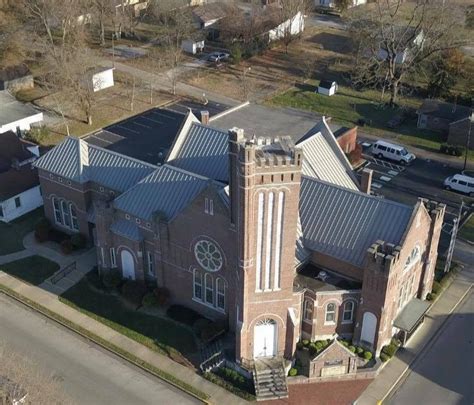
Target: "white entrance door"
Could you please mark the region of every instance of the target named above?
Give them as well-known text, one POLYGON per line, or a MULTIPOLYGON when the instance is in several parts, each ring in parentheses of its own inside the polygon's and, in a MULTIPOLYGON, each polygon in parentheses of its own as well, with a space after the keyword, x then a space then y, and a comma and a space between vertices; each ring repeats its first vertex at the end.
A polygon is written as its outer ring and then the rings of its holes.
POLYGON ((254 330, 254 358, 263 357, 270 357, 276 355, 276 336, 277 326, 275 321, 271 319, 266 319, 257 323, 254 330))
POLYGON ((131 279, 134 280, 135 278, 134 261, 132 254, 128 251, 126 250, 122 250, 121 255, 122 270, 123 278, 127 279, 131 279))
POLYGON ((373 345, 375 338, 376 327, 377 323, 377 319, 375 315, 369 312, 365 312, 363 317, 363 321, 361 335, 361 341, 367 342, 371 345, 373 345))

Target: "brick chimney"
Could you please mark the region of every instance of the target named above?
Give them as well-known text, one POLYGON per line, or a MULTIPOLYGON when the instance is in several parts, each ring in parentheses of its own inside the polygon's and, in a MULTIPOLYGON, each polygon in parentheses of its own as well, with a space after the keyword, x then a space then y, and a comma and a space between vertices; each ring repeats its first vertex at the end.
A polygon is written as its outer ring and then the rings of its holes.
POLYGON ((366 168, 362 170, 361 185, 361 191, 365 193, 370 194, 372 180, 373 170, 366 168))
POLYGON ((209 111, 204 110, 200 112, 200 120, 203 125, 208 125, 209 123, 209 111))

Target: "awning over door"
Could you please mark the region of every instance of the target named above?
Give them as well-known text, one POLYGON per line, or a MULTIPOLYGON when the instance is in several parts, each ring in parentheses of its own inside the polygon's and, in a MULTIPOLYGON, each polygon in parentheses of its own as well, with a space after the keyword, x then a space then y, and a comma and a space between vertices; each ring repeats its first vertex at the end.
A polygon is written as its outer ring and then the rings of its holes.
POLYGON ((404 308, 394 321, 394 326, 406 332, 410 333, 418 326, 426 312, 430 306, 430 303, 426 301, 423 301, 417 298, 413 298, 404 308))

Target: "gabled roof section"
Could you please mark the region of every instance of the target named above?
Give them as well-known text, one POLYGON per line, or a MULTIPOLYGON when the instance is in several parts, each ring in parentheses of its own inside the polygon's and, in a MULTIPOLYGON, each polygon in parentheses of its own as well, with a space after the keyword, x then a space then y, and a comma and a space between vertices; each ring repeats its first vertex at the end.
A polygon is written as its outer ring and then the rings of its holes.
POLYGON ((68 179, 81 183, 91 181, 112 189, 122 192, 128 189, 155 170, 156 166, 92 145, 80 139, 71 137, 67 137, 65 140, 37 160, 34 165, 38 168, 68 179))
POLYGON ((337 142, 324 117, 319 123, 296 144, 303 150, 303 160, 302 171, 303 175, 328 182, 343 187, 354 190, 359 190, 358 185, 350 164, 337 142))
POLYGON ((228 182, 229 171, 228 160, 228 133, 224 131, 193 122, 190 126, 189 131, 177 140, 170 154, 168 163, 172 165, 183 169, 190 172, 223 182, 228 182))
POLYGON ((328 255, 359 267, 363 266, 366 256, 366 251, 375 241, 380 240, 397 245, 401 243, 411 218, 414 208, 388 200, 368 195, 364 193, 337 186, 309 177, 303 176, 301 181, 300 202, 299 207, 303 236, 304 245, 308 249, 328 255))
POLYGON ((163 165, 150 174, 129 190, 114 200, 114 207, 139 218, 152 221, 154 214, 158 214, 170 221, 194 199, 209 183, 209 179, 202 177, 168 165, 163 165))

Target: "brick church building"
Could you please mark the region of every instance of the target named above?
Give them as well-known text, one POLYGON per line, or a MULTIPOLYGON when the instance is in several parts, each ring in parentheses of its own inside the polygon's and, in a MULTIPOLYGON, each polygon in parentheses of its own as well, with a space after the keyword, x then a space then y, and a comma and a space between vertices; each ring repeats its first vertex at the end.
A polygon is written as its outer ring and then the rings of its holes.
POLYGON ((242 130, 235 128, 225 132, 201 123, 189 112, 174 139, 162 165, 146 162, 69 136, 37 161, 46 215, 62 231, 83 233, 96 245, 100 272, 116 271, 126 278, 146 281, 169 289, 172 302, 187 306, 212 319, 224 319, 235 338, 235 361, 250 370, 257 359, 271 357, 292 359, 299 339, 318 339, 344 336, 377 353, 399 331, 396 320, 417 301, 423 300, 431 289, 444 210, 444 205, 421 199, 413 207, 370 195, 370 173, 364 173, 360 184, 324 119, 300 139, 281 138, 246 138, 242 130))

